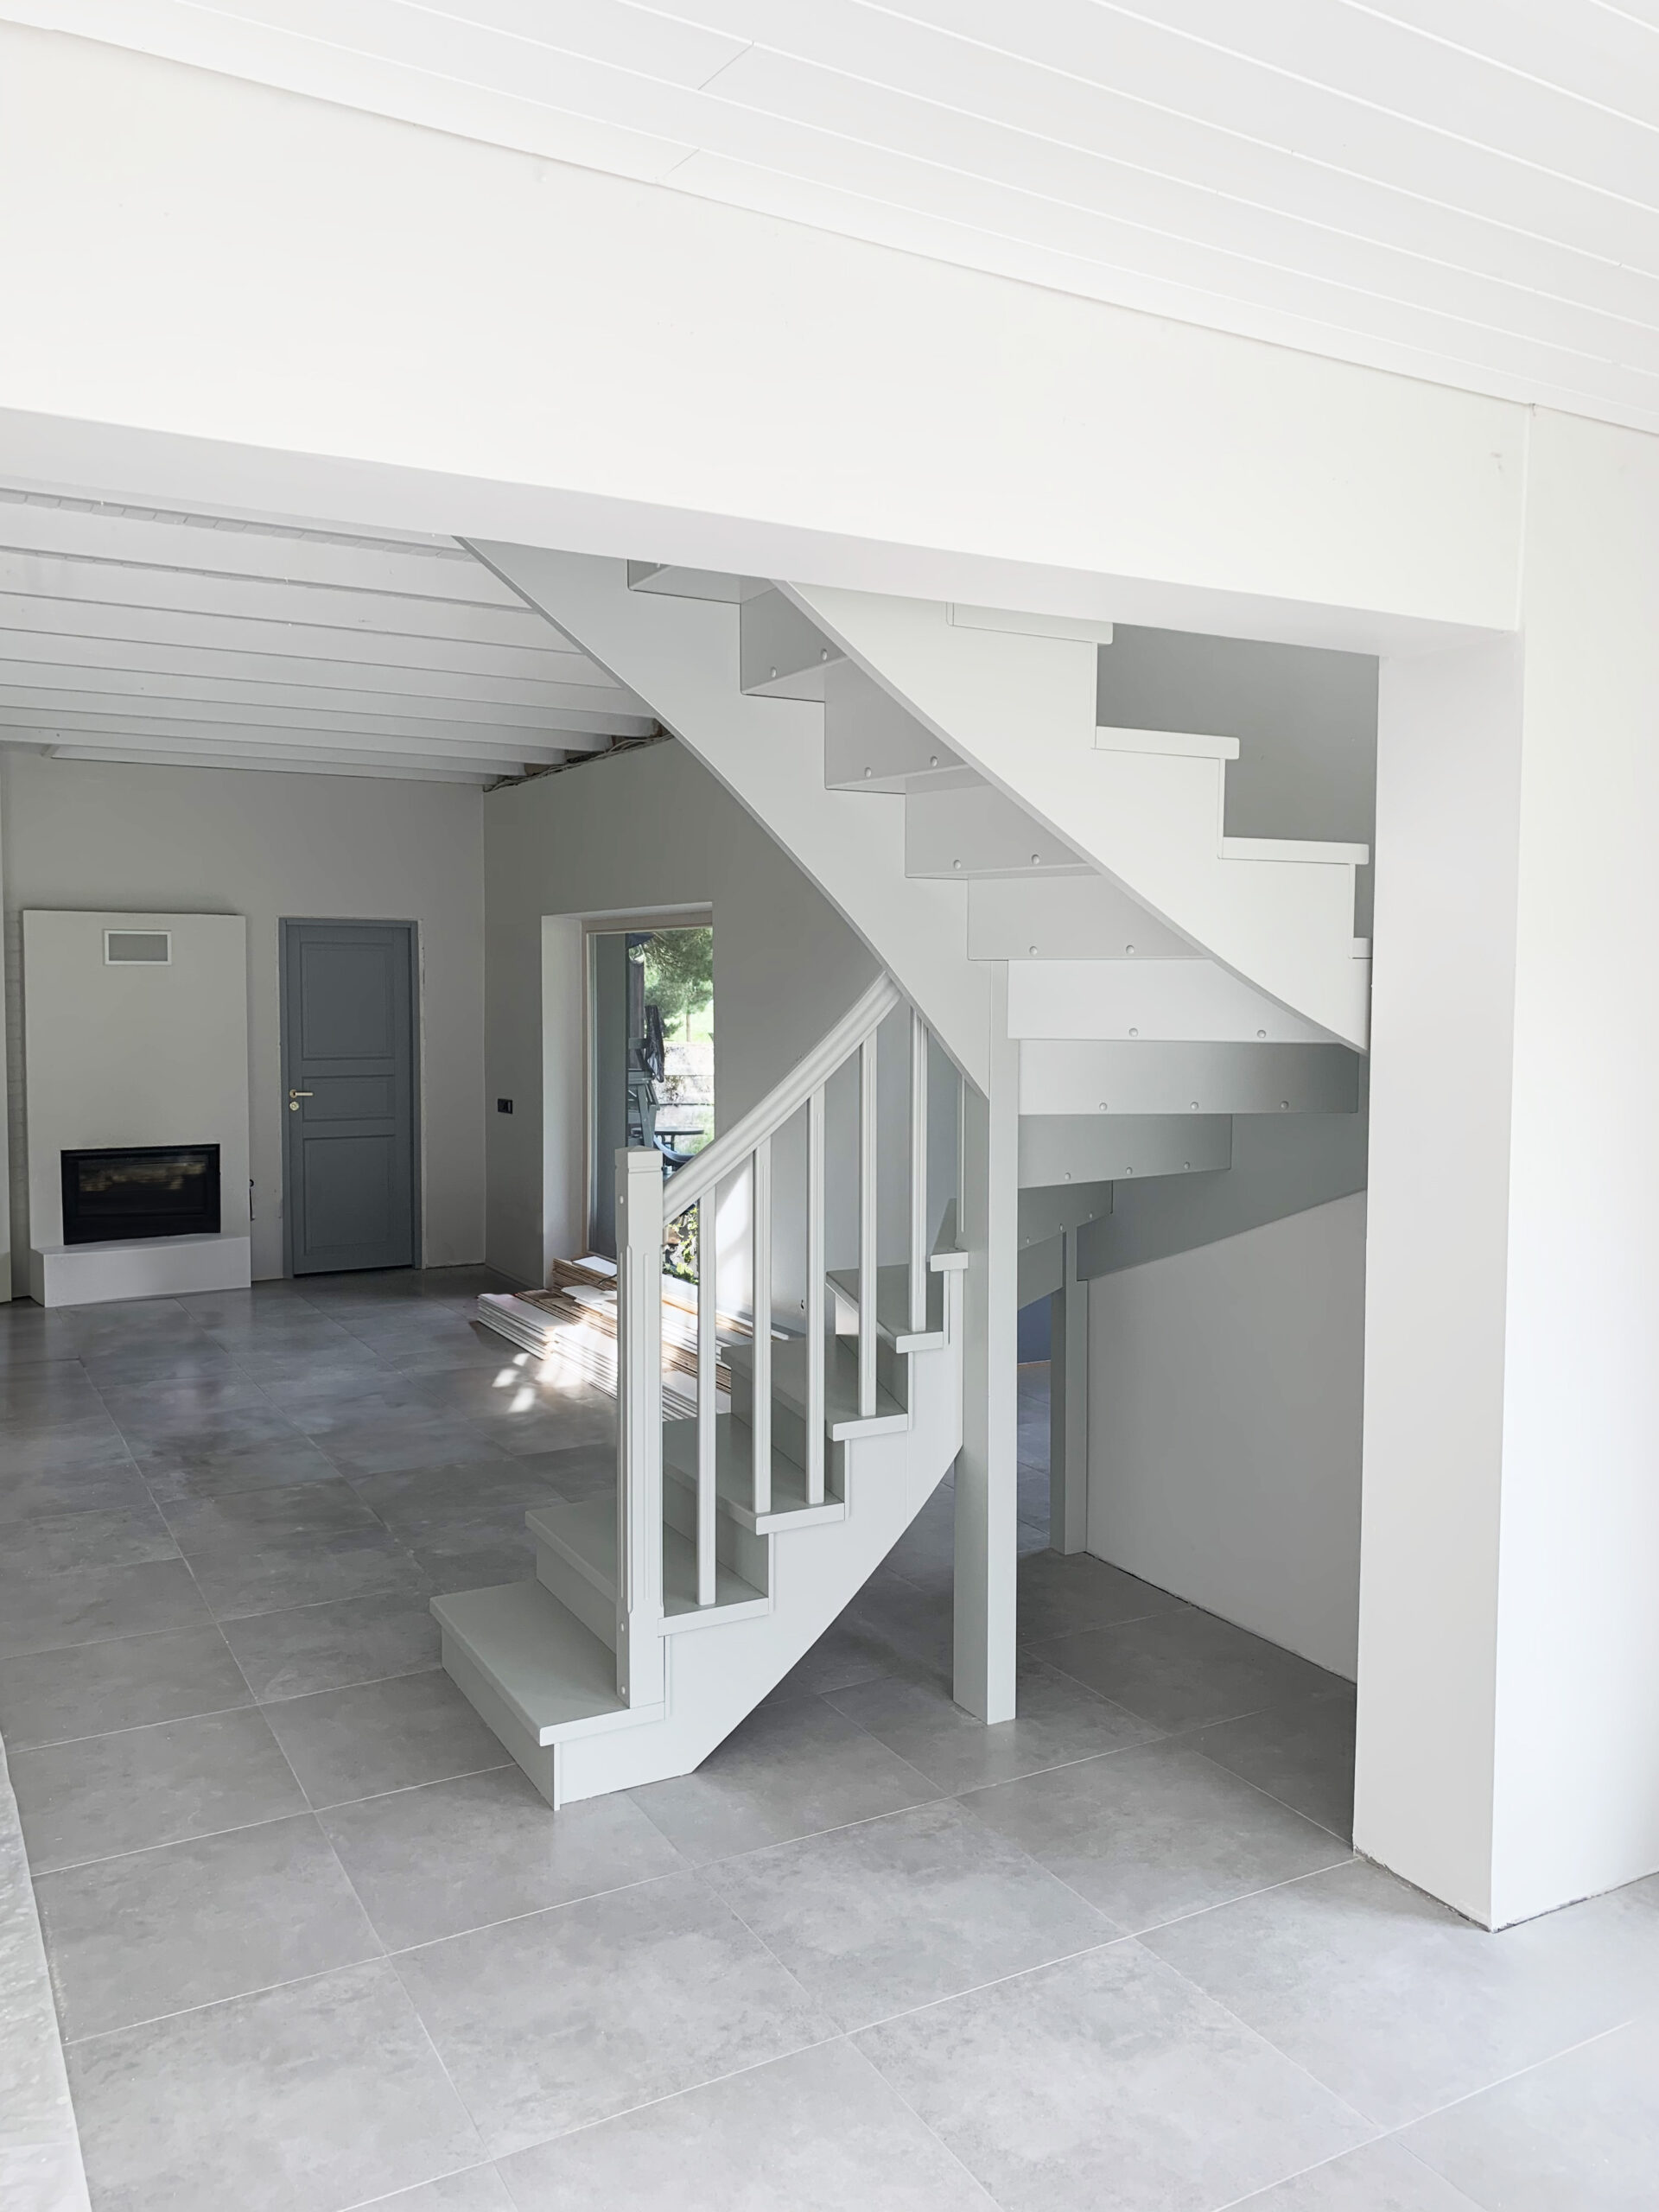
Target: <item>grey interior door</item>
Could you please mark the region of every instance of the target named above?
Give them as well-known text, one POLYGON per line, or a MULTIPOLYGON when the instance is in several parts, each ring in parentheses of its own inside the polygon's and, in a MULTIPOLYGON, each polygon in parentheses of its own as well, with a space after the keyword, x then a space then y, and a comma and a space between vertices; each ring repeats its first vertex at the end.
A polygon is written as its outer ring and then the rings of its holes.
POLYGON ((285 1154, 285 1218, 290 1271, 295 1274, 407 1266, 416 1261, 416 1126, 413 926, 409 924, 284 920, 282 925, 285 1154))

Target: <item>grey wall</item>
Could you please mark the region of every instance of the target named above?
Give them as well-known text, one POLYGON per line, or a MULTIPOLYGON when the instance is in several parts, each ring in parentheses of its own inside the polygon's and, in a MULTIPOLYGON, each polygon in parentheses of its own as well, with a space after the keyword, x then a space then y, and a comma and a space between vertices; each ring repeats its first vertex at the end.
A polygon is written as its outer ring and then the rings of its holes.
POLYGON ((716 1127, 725 1127, 757 1103, 876 976, 874 957, 774 842, 686 750, 671 741, 591 762, 575 770, 487 794, 484 803, 487 945, 486 1096, 514 1098, 512 1116, 488 1116, 488 1252, 492 1262, 521 1282, 542 1280, 544 1160, 542 1039, 543 918, 711 907, 714 929, 716 1127))
MULTIPOLYGON (((253 1260, 257 1276, 282 1274, 278 920, 289 917, 413 919, 421 952, 424 1257, 429 1267, 477 1262, 483 1255, 482 1002, 483 999, 482 803, 475 787, 359 778, 69 762, 8 748, 0 752, 0 793, 9 966, 13 960, 22 907, 242 913, 248 921, 253 1260)), ((14 1255, 28 1248, 19 1181, 23 1147, 13 1144, 14 1255)), ((12 1007, 12 1125, 18 1135, 23 1094, 16 1007, 12 1007)))

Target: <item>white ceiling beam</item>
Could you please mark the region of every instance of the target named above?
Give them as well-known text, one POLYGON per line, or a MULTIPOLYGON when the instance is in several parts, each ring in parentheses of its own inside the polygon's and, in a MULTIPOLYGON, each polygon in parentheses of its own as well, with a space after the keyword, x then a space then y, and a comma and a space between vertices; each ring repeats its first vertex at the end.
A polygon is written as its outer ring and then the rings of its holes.
POLYGON ((239 756, 146 754, 118 748, 65 747, 51 748, 52 759, 124 765, 350 776, 378 779, 414 780, 482 786, 499 779, 493 773, 459 768, 359 765, 322 760, 314 762, 287 760, 252 753, 239 756))
POLYGON ((14 631, 0 626, 0 683, 67 684, 96 675, 99 687, 115 676, 141 679, 120 688, 149 690, 151 677, 189 692, 197 685, 249 687, 247 696, 279 697, 289 703, 304 703, 290 695, 308 693, 321 705, 349 707, 354 694, 371 699, 439 700, 453 709, 493 718, 501 709, 520 709, 529 718, 546 709, 646 713, 642 702, 611 683, 543 682, 388 664, 308 661, 282 654, 250 653, 138 639, 110 639, 14 631))
POLYGON ((16 552, 45 553, 194 573, 254 577, 491 606, 510 603, 508 589, 458 547, 452 551, 404 545, 345 543, 224 524, 145 520, 109 511, 0 500, 0 548, 16 552))
POLYGON ((285 687, 197 683, 184 678, 141 678, 113 675, 105 683, 98 671, 68 671, 63 683, 49 680, 52 671, 34 671, 35 682, 0 684, 0 698, 8 708, 49 719, 65 715, 162 716, 232 725, 376 729, 388 734, 453 736, 472 734, 496 742, 506 730, 537 734, 573 750, 601 750, 609 737, 654 735, 655 720, 638 715, 558 709, 480 709, 474 715, 425 713, 417 699, 313 693, 308 699, 302 687, 287 687, 293 696, 273 696, 285 687))
POLYGON ((345 747, 361 751, 512 757, 550 765, 591 749, 576 738, 445 729, 425 724, 420 730, 372 728, 359 724, 320 729, 297 725, 181 720, 158 715, 41 712, 18 708, 0 699, 0 741, 63 742, 146 742, 156 741, 187 747, 207 742, 222 750, 261 744, 324 751, 345 747))
POLYGON ((541 645, 511 645, 337 627, 291 620, 242 619, 200 610, 121 606, 8 593, 0 583, 0 632, 45 639, 95 638, 312 661, 520 679, 530 683, 607 684, 609 680, 595 664, 569 648, 561 635, 546 626, 541 645))
MULTIPOLYGON (((149 758, 156 755, 233 758, 247 753, 304 764, 308 761, 341 761, 369 766, 437 766, 489 775, 520 775, 528 769, 563 766, 559 754, 538 750, 526 756, 512 748, 490 750, 465 747, 404 747, 344 743, 319 746, 270 741, 261 736, 245 742, 232 733, 215 732, 196 739, 179 736, 137 737, 124 732, 119 739, 68 735, 60 743, 78 748, 84 743, 99 750, 123 750, 149 758)), ((61 749, 49 734, 39 741, 50 752, 61 749)), ((14 733, 0 732, 0 744, 18 742, 14 733)))
POLYGON ((0 549, 0 591, 67 603, 166 610, 253 620, 323 626, 346 632, 575 652, 559 631, 521 601, 485 606, 276 579, 214 575, 0 549))

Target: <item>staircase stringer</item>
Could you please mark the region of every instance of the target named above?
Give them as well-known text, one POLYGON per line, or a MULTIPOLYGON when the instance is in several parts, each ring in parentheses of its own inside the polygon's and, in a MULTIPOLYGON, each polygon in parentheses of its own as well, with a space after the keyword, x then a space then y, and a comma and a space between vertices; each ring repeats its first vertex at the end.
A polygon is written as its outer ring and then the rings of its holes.
POLYGON ((1096 748, 1096 649, 1091 642, 956 626, 945 604, 817 586, 780 584, 779 588, 878 684, 999 791, 1199 951, 1338 1041, 1363 1050, 1366 1040, 1366 969, 1354 957, 1351 861, 1313 847, 1230 856, 1223 849, 1220 760, 1180 760, 1171 739, 1153 756, 1096 748), (1195 779, 1209 778, 1214 796, 1208 824, 1197 829, 1192 798, 1195 779))
POLYGON ((982 1089, 988 1070, 991 1001, 989 969, 967 957, 967 885, 908 878, 904 867, 904 801, 824 789, 822 705, 808 702, 744 695, 738 687, 738 607, 630 590, 626 562, 550 550, 468 541, 468 550, 588 656, 638 695, 789 854, 919 1008, 957 1065, 982 1089))

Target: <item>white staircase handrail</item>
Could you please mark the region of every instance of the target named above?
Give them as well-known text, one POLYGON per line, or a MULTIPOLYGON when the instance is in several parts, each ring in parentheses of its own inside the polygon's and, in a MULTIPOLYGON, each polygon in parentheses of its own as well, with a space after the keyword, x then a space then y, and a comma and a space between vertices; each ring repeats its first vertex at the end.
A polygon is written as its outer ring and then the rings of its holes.
POLYGON ((723 1179, 745 1166, 759 1143, 781 1128, 817 1089, 876 1029, 903 997, 890 976, 880 976, 820 1041, 791 1069, 763 1099, 672 1175, 664 1186, 664 1218, 671 1222, 706 1196, 723 1179))

